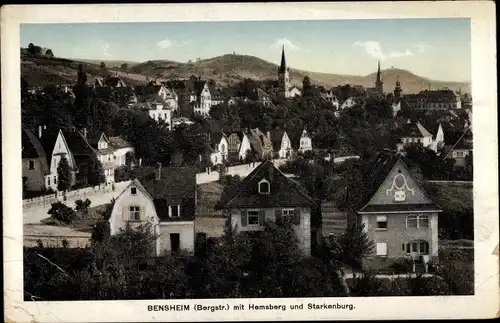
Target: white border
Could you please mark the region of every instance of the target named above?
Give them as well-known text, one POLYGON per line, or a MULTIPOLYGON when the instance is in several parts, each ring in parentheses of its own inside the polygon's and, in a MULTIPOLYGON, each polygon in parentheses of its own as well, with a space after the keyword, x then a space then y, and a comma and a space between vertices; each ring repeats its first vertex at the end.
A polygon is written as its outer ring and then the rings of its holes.
POLYGON ((42 322, 165 321, 233 320, 376 319, 417 318, 490 318, 499 316, 498 207, 497 117, 495 51, 495 20, 494 1, 458 1, 418 2, 403 2, 325 3, 281 3, 142 5, 81 5, 5 6, 1 8, 2 103, 3 166, 4 290, 5 321, 23 322, 32 321, 42 322), (20 128, 20 84, 19 23, 171 21, 254 20, 404 18, 471 17, 472 65, 472 90, 475 115, 473 119, 474 148, 475 270, 476 296, 458 297, 418 297, 303 299, 305 305, 309 302, 350 303, 355 304, 355 310, 288 311, 194 312, 147 312, 147 304, 238 304, 251 302, 255 304, 300 304, 302 299, 244 299, 152 301, 105 301, 24 303, 22 293, 22 194, 20 158, 21 143, 20 128))

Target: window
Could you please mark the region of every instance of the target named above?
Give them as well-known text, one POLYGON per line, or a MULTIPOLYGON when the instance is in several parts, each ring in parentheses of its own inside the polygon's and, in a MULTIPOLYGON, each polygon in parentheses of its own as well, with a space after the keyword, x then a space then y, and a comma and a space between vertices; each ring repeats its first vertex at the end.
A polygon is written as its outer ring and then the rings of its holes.
POLYGON ((172 217, 180 217, 180 205, 169 205, 169 216, 172 217))
POLYGON ((282 213, 283 219, 283 223, 293 223, 294 215, 294 210, 292 209, 284 209, 282 213))
POLYGON ((57 178, 55 175, 53 178, 53 183, 56 184, 57 184, 57 178))
POLYGON ((380 230, 386 230, 387 228, 387 216, 383 215, 379 215, 381 216, 377 216, 377 229, 380 230))
POLYGON ((130 220, 135 221, 140 221, 140 207, 138 206, 131 206, 129 207, 130 215, 130 220))
POLYGON ((429 243, 421 240, 422 241, 413 241, 409 242, 404 245, 403 246, 403 250, 405 250, 407 254, 413 253, 425 255, 429 253, 429 243))
POLYGON ((137 193, 137 188, 135 187, 131 187, 131 195, 136 195, 137 193))
POLYGON ((419 216, 411 215, 407 217, 407 228, 429 228, 429 219, 427 215, 421 215, 419 216))
POLYGON ((47 177, 48 182, 47 183, 48 186, 52 185, 51 184, 50 177, 47 177))
POLYGON ((376 255, 379 256, 387 256, 387 243, 383 242, 385 243, 377 243, 376 246, 376 255))
POLYGON ((250 210, 247 215, 248 219, 248 225, 254 225, 258 226, 259 224, 259 211, 255 210, 250 210))
POLYGON ((410 216, 407 217, 406 222, 406 227, 409 228, 418 228, 418 218, 419 217, 410 215, 410 216))
POLYGON ((429 219, 427 215, 422 215, 418 217, 418 224, 419 228, 428 228, 429 226, 429 219))
POLYGON ((29 170, 34 170, 34 161, 33 160, 29 160, 29 170))
POLYGON ((270 192, 270 183, 265 180, 261 180, 263 181, 259 182, 258 189, 260 194, 269 194, 270 192))

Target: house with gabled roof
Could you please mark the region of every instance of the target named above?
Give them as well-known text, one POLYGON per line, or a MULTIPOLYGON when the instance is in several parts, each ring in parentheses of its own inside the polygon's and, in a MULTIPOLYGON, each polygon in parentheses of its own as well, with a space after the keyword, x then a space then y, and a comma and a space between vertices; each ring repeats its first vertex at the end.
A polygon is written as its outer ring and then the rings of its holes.
POLYGON ((50 175, 50 170, 46 154, 38 136, 34 134, 32 130, 26 129, 22 129, 22 166, 23 186, 26 190, 33 191, 42 191, 46 189, 46 182, 45 177, 50 175))
POLYGON ((299 241, 299 247, 306 257, 311 254, 311 212, 316 206, 315 201, 296 183, 287 177, 277 168, 273 164, 272 160, 266 160, 256 168, 234 189, 226 206, 232 228, 238 234, 245 232, 258 232, 263 230, 266 222, 271 221, 279 224, 288 223, 292 225, 299 241))
POLYGON ((93 135, 89 136, 88 141, 92 148, 94 149, 97 159, 101 162, 104 173, 106 179, 106 183, 113 183, 115 180, 114 175, 114 171, 117 166, 114 154, 114 150, 111 146, 108 138, 104 132, 100 132, 93 135))
POLYGON ((433 136, 420 122, 416 121, 412 121, 409 119, 407 123, 403 124, 401 128, 398 131, 400 141, 397 145, 397 150, 400 152, 404 151, 405 147, 411 144, 420 144, 424 147, 431 149, 437 148, 433 146, 433 136))
POLYGON ((438 214, 442 211, 439 206, 435 204, 405 163, 396 154, 384 153, 378 156, 371 171, 366 176, 357 190, 350 191, 349 198, 350 203, 358 218, 358 223, 363 223, 365 231, 369 239, 373 241, 375 245, 374 253, 367 259, 364 265, 370 268, 386 268, 399 259, 410 259, 418 263, 427 263, 432 259, 437 259, 439 246, 438 229, 438 214))
POLYGON ((276 129, 271 131, 271 141, 273 145, 274 151, 278 158, 283 159, 291 159, 293 156, 294 150, 289 136, 287 132, 283 129, 276 129))
POLYGON ((228 160, 229 152, 228 153, 229 145, 228 140, 226 134, 220 131, 213 134, 209 137, 211 151, 210 158, 212 165, 219 165, 223 163, 228 160))
POLYGON ((233 131, 227 136, 228 144, 228 154, 229 160, 233 161, 237 161, 244 160, 247 156, 248 151, 252 149, 249 137, 249 134, 243 131, 233 131))
POLYGON ((298 151, 301 153, 304 153, 312 150, 312 139, 311 137, 305 128, 304 128, 301 134, 300 139, 298 151))
POLYGON ((156 169, 152 168, 137 169, 136 177, 122 192, 116 199, 109 220, 111 235, 117 235, 129 225, 132 229, 140 226, 149 224, 151 232, 157 236, 155 242, 155 255, 159 256, 172 253, 174 254, 183 251, 194 252, 195 216, 197 200, 196 185, 196 169, 191 167, 163 167, 159 165, 156 169))
POLYGON ((260 129, 256 128, 250 130, 249 135, 249 139, 252 151, 258 159, 272 158, 273 152, 273 148, 271 140, 269 130, 265 135, 260 129))
POLYGON ((108 137, 109 143, 113 150, 113 154, 115 159, 116 167, 125 166, 123 165, 131 166, 135 166, 135 149, 134 145, 125 139, 119 136, 114 136, 112 137, 108 137))
POLYGON ((39 127, 39 139, 41 143, 47 159, 47 164, 49 168, 49 172, 45 177, 45 187, 57 191, 57 186, 58 178, 57 169, 62 158, 65 157, 67 160, 71 170, 73 178, 73 185, 75 182, 75 175, 78 171, 76 155, 75 157, 74 152, 75 151, 79 153, 78 147, 74 148, 70 146, 71 142, 66 134, 60 129, 57 130, 44 127, 43 129, 39 127))

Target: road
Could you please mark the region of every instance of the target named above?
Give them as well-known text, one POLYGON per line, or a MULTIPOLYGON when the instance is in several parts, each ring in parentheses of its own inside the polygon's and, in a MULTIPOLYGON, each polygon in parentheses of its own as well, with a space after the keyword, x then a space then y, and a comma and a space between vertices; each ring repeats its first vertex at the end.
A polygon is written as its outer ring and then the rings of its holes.
MULTIPOLYGON (((109 203, 112 198, 116 198, 125 188, 128 184, 128 182, 123 183, 117 183, 114 191, 106 191, 108 192, 98 191, 92 192, 81 195, 69 196, 66 201, 62 201, 62 198, 60 201, 74 209, 76 200, 88 198, 91 202, 91 207, 93 207, 108 203, 109 203)), ((23 208, 23 224, 40 224, 40 221, 50 216, 47 213, 51 206, 49 202, 45 204, 35 204, 29 205, 23 208)))

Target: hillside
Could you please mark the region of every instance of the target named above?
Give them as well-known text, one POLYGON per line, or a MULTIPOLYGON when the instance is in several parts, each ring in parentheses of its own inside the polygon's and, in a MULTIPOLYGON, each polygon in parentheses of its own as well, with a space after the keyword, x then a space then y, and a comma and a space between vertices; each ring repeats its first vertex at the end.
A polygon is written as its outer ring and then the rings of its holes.
MULTIPOLYGON (((277 65, 253 56, 228 54, 191 63, 184 63, 165 60, 157 60, 140 63, 120 61, 104 61, 109 69, 123 77, 126 82, 133 84, 145 82, 146 77, 162 79, 177 78, 186 78, 195 75, 213 79, 218 83, 223 85, 232 84, 246 78, 259 80, 276 78, 277 65), (124 63, 129 63, 128 71, 114 70, 124 63)), ((22 57, 21 72, 31 86, 67 83, 76 80, 76 72, 79 61, 51 59, 39 59, 22 57)), ((416 93, 427 88, 435 89, 443 87, 448 87, 455 91, 461 88, 462 92, 470 93, 470 84, 437 81, 418 76, 408 71, 399 69, 388 69, 382 71, 382 78, 384 82, 384 89, 387 93, 393 90, 398 76, 405 93, 416 93)), ((303 78, 308 75, 313 83, 329 88, 338 85, 348 84, 355 85, 361 85, 365 87, 373 87, 376 73, 364 76, 342 75, 312 72, 290 69, 291 83, 300 86, 303 78)), ((100 61, 94 60, 80 60, 86 67, 88 72, 92 77, 97 74, 100 61)))

